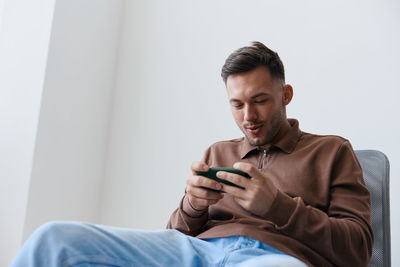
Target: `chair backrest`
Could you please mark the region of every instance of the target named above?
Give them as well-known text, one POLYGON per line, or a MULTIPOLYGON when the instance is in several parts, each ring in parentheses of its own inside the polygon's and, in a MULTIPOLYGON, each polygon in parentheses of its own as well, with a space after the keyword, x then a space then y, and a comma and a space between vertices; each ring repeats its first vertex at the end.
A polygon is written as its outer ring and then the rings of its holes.
POLYGON ((387 157, 381 152, 374 150, 356 150, 355 152, 362 167, 365 182, 371 194, 372 210, 372 226, 374 234, 374 244, 372 257, 369 266, 391 266, 390 227, 390 214, 389 191, 389 162, 387 157))

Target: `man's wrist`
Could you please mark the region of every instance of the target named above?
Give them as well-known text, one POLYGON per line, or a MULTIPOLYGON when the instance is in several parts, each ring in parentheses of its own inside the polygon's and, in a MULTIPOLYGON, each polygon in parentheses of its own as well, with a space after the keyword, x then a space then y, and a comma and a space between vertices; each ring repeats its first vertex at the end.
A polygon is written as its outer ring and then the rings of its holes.
POLYGON ((188 203, 192 209, 196 210, 194 211, 202 212, 206 211, 208 207, 201 208, 195 207, 196 206, 192 204, 190 200, 190 197, 188 197, 188 203))
POLYGON ((206 213, 208 209, 209 208, 201 209, 196 208, 190 203, 188 195, 185 195, 182 205, 182 209, 188 216, 193 217, 200 217, 206 213))

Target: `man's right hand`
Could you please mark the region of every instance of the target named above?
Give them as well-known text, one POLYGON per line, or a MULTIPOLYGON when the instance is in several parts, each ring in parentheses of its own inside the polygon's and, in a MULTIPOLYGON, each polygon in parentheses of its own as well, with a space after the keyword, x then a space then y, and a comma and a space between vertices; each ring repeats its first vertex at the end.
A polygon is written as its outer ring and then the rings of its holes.
POLYGON ((211 205, 217 203, 223 196, 223 194, 206 189, 207 188, 218 190, 222 188, 221 184, 211 179, 201 176, 197 175, 196 171, 206 171, 210 170, 208 165, 202 162, 192 162, 191 167, 192 174, 186 181, 187 185, 186 189, 186 193, 188 197, 189 204, 196 210, 203 210, 207 209, 211 205))

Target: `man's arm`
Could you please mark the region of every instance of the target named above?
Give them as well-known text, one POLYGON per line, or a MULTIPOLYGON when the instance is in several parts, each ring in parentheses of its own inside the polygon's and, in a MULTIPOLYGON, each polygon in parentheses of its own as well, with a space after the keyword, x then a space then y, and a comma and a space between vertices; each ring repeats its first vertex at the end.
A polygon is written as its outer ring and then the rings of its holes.
POLYGON ((270 180, 253 165, 245 163, 237 163, 234 167, 250 174, 251 180, 230 173, 220 173, 220 177, 247 188, 245 190, 240 189, 223 184, 223 191, 233 195, 238 203, 247 210, 274 223, 276 230, 305 244, 338 266, 366 266, 372 254, 373 236, 371 226, 371 210, 369 193, 362 178, 362 170, 348 140, 344 141, 337 152, 331 173, 330 196, 330 204, 326 212, 305 204, 301 197, 292 197, 277 189, 270 180))

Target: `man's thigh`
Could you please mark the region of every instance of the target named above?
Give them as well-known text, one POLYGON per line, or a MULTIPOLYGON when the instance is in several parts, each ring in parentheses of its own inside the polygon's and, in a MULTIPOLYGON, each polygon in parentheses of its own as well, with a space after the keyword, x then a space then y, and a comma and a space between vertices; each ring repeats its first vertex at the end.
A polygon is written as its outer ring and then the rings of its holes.
POLYGON ((183 234, 175 230, 145 231, 82 223, 64 222, 53 222, 40 227, 27 241, 16 258, 12 266, 66 266, 84 264, 92 264, 122 266, 200 266, 207 265, 206 261, 214 261, 210 258, 204 257, 210 250, 210 255, 216 252, 212 244, 183 234))

